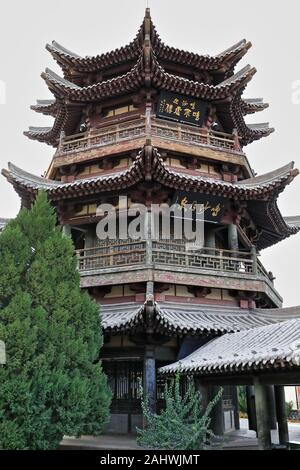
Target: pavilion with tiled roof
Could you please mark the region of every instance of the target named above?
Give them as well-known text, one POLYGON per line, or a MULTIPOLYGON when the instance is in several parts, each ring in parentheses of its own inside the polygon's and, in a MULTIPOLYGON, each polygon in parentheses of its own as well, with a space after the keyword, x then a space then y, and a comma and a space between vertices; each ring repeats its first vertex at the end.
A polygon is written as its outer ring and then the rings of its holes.
MULTIPOLYGON (((274 277, 259 260, 260 251, 300 232, 300 216, 282 214, 278 206, 279 197, 300 173, 292 162, 257 176, 244 151, 247 145, 271 134, 274 129, 262 119, 256 124, 247 124, 247 116, 267 110, 268 106, 262 98, 246 98, 244 92, 257 71, 253 66, 236 67, 252 45, 244 39, 215 56, 197 54, 167 46, 160 38, 147 8, 143 22, 132 42, 111 52, 83 57, 54 42, 45 46, 61 69, 61 75, 47 68, 41 75, 53 97, 37 101, 32 110, 54 119, 53 126, 29 128, 24 134, 31 139, 53 145, 55 152, 43 178, 11 164, 1 172, 20 197, 23 207, 30 208, 39 190, 46 191, 66 235, 72 237, 76 252, 81 285, 99 304, 105 337, 102 359, 113 393, 109 431, 128 433, 142 424, 142 411, 136 392, 141 378, 152 409, 161 409, 163 373, 157 381, 158 371, 172 373, 183 365, 185 373, 200 381, 209 395, 216 386, 226 385, 223 400, 213 412, 212 427, 217 435, 239 426, 236 388, 243 368, 247 369, 247 392, 255 377, 260 446, 269 446, 268 426, 260 415, 267 392, 271 402, 277 396, 278 422, 284 427, 282 379, 264 384, 260 375, 279 361, 283 372, 290 368, 289 339, 297 340, 300 308, 284 309, 282 298, 276 289, 274 277), (104 219, 96 210, 100 204, 111 204, 118 215, 140 203, 147 207, 146 219, 149 234, 152 228, 151 205, 172 205, 176 202, 181 206, 199 204, 205 208, 204 227, 204 246, 191 251, 184 240, 177 240, 173 231, 168 239, 146 237, 106 240, 97 238, 97 225, 104 219), (263 338, 259 364, 249 358, 252 340, 258 350, 257 338, 263 338), (282 339, 279 357, 271 354, 277 336, 282 339), (209 374, 204 373, 204 359, 209 359, 209 374)), ((275 411, 268 405, 265 413, 275 417, 275 411)), ((254 423, 255 410, 249 409, 250 422, 254 423)), ((281 442, 288 438, 283 432, 281 442)))

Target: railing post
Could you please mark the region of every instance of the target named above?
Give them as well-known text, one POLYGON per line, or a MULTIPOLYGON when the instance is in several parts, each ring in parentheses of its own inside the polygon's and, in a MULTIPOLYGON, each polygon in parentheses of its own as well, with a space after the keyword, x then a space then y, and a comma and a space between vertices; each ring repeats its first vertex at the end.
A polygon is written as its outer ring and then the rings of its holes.
POLYGON ((220 260, 220 269, 222 272, 224 267, 223 263, 224 259, 223 260, 224 254, 222 248, 219 252, 220 260))
POLYGON ((235 129, 237 128, 233 129, 233 134, 234 138, 233 143, 234 150, 239 151, 241 151, 241 147, 239 138, 237 129, 235 129))
POLYGON ((257 257, 257 253, 255 245, 252 245, 251 249, 252 267, 252 271, 254 275, 257 275, 258 273, 258 266, 257 257))
POLYGON ((90 148, 92 145, 92 136, 90 131, 89 130, 86 134, 86 136, 85 136, 87 140, 86 143, 87 148, 90 148))
POLYGON ((118 142, 120 139, 120 131, 119 124, 117 124, 116 127, 115 138, 115 142, 118 142))
POLYGON ((209 131, 208 130, 206 135, 207 139, 207 145, 210 145, 211 141, 211 132, 209 131))
POLYGON ((63 146, 64 140, 66 136, 65 131, 61 131, 59 141, 58 150, 58 154, 61 151, 63 151, 63 146))
POLYGON ((177 125, 178 139, 181 140, 182 132, 181 133, 182 129, 180 124, 177 125))
POLYGON ((109 263, 110 267, 113 267, 114 265, 114 247, 110 246, 109 249, 109 263))

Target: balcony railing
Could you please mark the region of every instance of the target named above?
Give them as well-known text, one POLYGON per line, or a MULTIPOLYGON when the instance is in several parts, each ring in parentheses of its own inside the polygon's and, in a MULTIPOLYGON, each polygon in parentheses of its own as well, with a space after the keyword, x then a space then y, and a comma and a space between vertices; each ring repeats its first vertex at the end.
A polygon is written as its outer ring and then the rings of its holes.
MULTIPOLYGON (((135 120, 109 126, 102 129, 97 132, 83 133, 72 135, 61 139, 56 155, 66 154, 89 149, 108 146, 146 136, 146 122, 145 118, 140 118, 135 120)), ((151 118, 151 126, 147 132, 153 136, 161 139, 170 140, 182 143, 183 142, 190 144, 215 148, 241 153, 237 138, 233 135, 214 131, 209 132, 204 129, 182 124, 178 124, 159 119, 151 118)))
POLYGON ((97 270, 100 268, 109 268, 133 265, 140 265, 146 263, 146 242, 143 241, 139 242, 115 242, 105 243, 101 246, 77 251, 78 263, 79 271, 84 271, 97 270))
POLYGON ((153 266, 158 265, 188 269, 191 270, 204 270, 228 273, 235 273, 241 275, 250 275, 266 277, 270 280, 268 274, 261 264, 259 263, 255 252, 249 252, 235 251, 212 248, 203 248, 196 251, 187 250, 184 243, 175 241, 117 241, 113 242, 109 241, 101 244, 101 246, 79 250, 77 252, 79 272, 94 271, 101 269, 124 267, 141 265, 148 266, 153 266))
POLYGON ((207 131, 206 129, 198 128, 182 124, 177 124, 157 119, 152 119, 151 131, 152 135, 164 139, 173 140, 179 142, 183 142, 195 145, 215 147, 221 149, 241 152, 240 148, 235 138, 233 135, 215 131, 207 131))
POLYGON ((175 243, 167 241, 168 242, 160 241, 161 242, 154 241, 152 249, 152 259, 154 263, 159 264, 184 268, 194 268, 204 270, 208 270, 228 272, 234 272, 244 274, 257 274, 256 256, 249 252, 242 252, 211 248, 202 248, 201 250, 193 251, 188 251, 185 249, 185 245, 179 245, 175 243))

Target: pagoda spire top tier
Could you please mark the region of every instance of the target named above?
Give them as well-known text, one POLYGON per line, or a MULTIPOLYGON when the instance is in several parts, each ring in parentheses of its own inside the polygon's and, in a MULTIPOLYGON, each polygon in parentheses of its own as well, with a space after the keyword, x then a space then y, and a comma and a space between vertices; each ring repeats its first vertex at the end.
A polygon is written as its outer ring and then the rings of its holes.
POLYGON ((243 92, 256 72, 255 68, 247 65, 235 73, 235 66, 252 45, 244 39, 216 56, 195 54, 170 47, 161 41, 151 18, 149 9, 147 9, 143 22, 135 38, 130 44, 105 54, 83 57, 66 49, 55 42, 46 46, 62 69, 63 77, 47 68, 42 75, 55 100, 40 100, 31 108, 39 113, 52 116, 55 120, 52 128, 30 128, 24 134, 31 139, 57 146, 62 132, 66 135, 76 134, 85 116, 90 113, 91 107, 109 108, 112 101, 128 99, 132 100, 134 96, 152 101, 153 112, 156 105, 157 96, 162 92, 173 93, 201 100, 214 109, 214 114, 224 133, 231 134, 235 131, 239 136, 241 145, 243 146, 268 135, 274 130, 268 124, 246 125, 245 116, 265 109, 268 105, 261 99, 243 99, 243 92))
POLYGON ((112 51, 94 56, 87 56, 83 57, 76 53, 66 48, 55 41, 46 45, 46 49, 51 53, 54 58, 66 74, 77 72, 86 73, 103 71, 124 63, 137 60, 143 48, 146 39, 150 40, 153 49, 158 59, 165 60, 175 64, 185 65, 194 69, 222 73, 226 72, 230 74, 235 66, 242 58, 252 46, 251 42, 243 39, 217 55, 203 55, 178 49, 167 45, 163 42, 158 34, 150 14, 150 9, 147 8, 143 22, 139 29, 137 34, 133 40, 125 46, 116 49, 112 51))

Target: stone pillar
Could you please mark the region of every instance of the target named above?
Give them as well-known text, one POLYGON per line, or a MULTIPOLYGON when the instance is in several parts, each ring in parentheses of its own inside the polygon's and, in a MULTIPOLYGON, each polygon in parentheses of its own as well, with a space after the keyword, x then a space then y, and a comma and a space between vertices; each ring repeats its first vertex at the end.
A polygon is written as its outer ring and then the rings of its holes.
POLYGON ((271 449, 272 443, 271 444, 270 420, 269 415, 268 396, 266 387, 261 384, 259 377, 255 376, 253 380, 254 380, 256 410, 257 430, 259 450, 267 450, 271 449))
POLYGON ((144 382, 143 380, 144 396, 148 402, 151 412, 156 413, 156 368, 155 351, 155 347, 151 345, 147 345, 145 349, 144 364, 144 382))
POLYGON ((247 406, 247 410, 249 426, 249 430, 252 430, 257 432, 256 415, 255 398, 255 394, 254 387, 252 386, 247 386, 246 389, 247 406))
MULTIPOLYGON (((222 396, 221 398, 218 402, 214 407, 211 414, 211 420, 212 418, 211 424, 212 430, 216 436, 222 436, 224 433, 224 422, 223 407, 223 403, 222 396)), ((210 387, 209 396, 209 400, 211 401, 219 392, 221 387, 217 386, 212 386, 210 387)))
POLYGON ((239 246, 238 233, 237 226, 234 224, 229 224, 228 227, 228 246, 229 250, 235 251, 239 251, 239 246))
POLYGON ((276 413, 278 425, 279 443, 286 446, 289 440, 289 435, 287 417, 286 410, 285 395, 284 386, 274 386, 275 392, 276 413))

